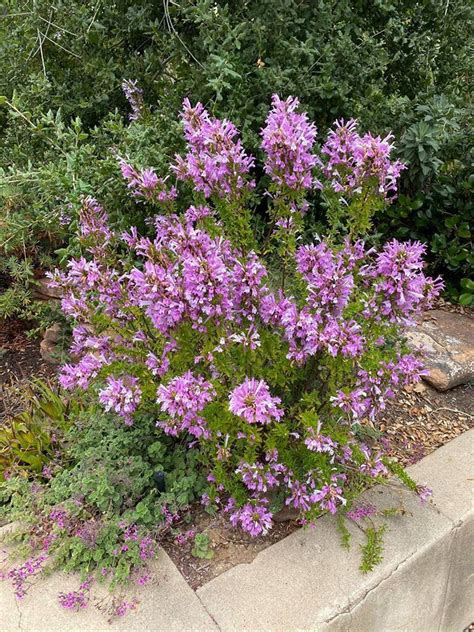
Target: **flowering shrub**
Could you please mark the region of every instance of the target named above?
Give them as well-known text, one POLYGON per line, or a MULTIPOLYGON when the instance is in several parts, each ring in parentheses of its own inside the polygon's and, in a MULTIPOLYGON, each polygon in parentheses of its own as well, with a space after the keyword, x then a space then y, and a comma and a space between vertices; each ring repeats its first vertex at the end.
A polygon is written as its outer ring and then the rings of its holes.
MULTIPOLYGON (((292 97, 284 101, 275 95, 262 135, 270 204, 267 234, 257 237, 250 208, 255 185, 254 158, 245 152, 234 124, 213 118, 201 105, 185 101, 182 116, 187 147, 185 156, 177 156, 171 170, 195 191, 195 204, 181 210, 177 190, 151 169, 140 172, 122 158, 120 166, 132 197, 144 196, 162 210, 153 220, 154 236, 140 236, 135 228, 118 236, 108 224, 107 215, 96 200, 85 198, 79 224, 85 255, 68 263, 67 271, 52 274, 53 283, 63 292, 62 309, 73 322, 72 362, 63 366, 59 380, 64 388, 94 391, 103 407, 119 416, 125 425, 140 426, 144 414, 156 418, 156 431, 195 446, 208 477, 209 489, 202 502, 219 507, 232 522, 256 537, 271 529, 274 513, 286 505, 310 521, 323 512, 347 511, 363 485, 386 477, 389 465, 381 449, 364 437, 364 420, 373 419, 398 387, 420 379, 423 364, 405 349, 398 331, 431 303, 442 283, 423 275, 423 245, 390 241, 378 252, 363 243, 372 215, 396 196, 397 179, 404 165, 391 159, 391 137, 359 136, 355 121, 338 121, 317 155, 315 151, 316 129, 292 97), (308 191, 319 190, 326 201, 331 231, 327 240, 317 236, 311 244, 301 242, 308 191)), ((361 510, 352 509, 352 515, 361 517, 361 510)))

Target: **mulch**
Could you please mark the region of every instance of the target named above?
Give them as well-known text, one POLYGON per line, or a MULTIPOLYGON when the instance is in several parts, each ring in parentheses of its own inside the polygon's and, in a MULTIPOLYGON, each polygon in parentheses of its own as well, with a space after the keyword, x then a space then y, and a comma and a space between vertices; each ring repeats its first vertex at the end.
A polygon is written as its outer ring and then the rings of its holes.
POLYGON ((57 370, 43 361, 39 349, 39 339, 27 336, 28 324, 17 320, 9 319, 0 319, 0 423, 4 419, 21 411, 22 407, 23 394, 32 378, 39 378, 46 381, 53 380, 57 370))

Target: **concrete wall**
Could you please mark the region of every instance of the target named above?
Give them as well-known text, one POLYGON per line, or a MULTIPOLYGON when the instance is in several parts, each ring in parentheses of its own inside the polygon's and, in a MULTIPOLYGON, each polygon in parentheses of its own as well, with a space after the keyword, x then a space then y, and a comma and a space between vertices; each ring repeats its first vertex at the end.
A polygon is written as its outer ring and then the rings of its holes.
MULTIPOLYGON (((474 585, 472 579, 474 564, 472 472, 474 433, 472 429, 410 468, 411 477, 433 488, 433 503, 422 507, 417 498, 404 493, 402 497, 407 515, 386 519, 389 529, 385 536, 384 561, 371 573, 363 576, 358 569, 360 562, 360 545, 364 540, 362 534, 353 528, 352 548, 348 551, 341 549, 334 519, 329 515, 318 521, 315 530, 300 530, 259 554, 251 564, 237 566, 197 590, 198 596, 221 630, 259 630, 286 631, 301 630, 367 632, 403 631, 410 632, 460 632, 474 620, 474 585)), ((395 506, 399 501, 399 492, 385 487, 372 490, 364 496, 381 507, 395 506)))

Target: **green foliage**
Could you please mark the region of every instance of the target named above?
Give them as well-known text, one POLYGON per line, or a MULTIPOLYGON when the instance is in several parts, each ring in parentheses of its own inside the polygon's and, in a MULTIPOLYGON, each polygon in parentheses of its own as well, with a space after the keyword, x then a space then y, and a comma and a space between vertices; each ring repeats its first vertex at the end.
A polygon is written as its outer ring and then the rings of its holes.
POLYGON ((69 425, 69 406, 63 399, 44 382, 38 380, 33 383, 28 393, 23 394, 27 405, 25 411, 7 420, 0 428, 0 480, 4 479, 7 473, 10 476, 17 474, 26 477, 41 473, 42 469, 54 456, 55 444, 58 440, 57 433, 64 433, 69 425))
POLYGON ((385 524, 377 528, 375 527, 369 527, 365 529, 366 541, 365 545, 360 545, 362 552, 362 559, 360 567, 361 572, 366 573, 372 571, 374 567, 382 561, 383 557, 383 536, 386 530, 386 526, 385 524))
POLYGON ((406 487, 412 491, 416 492, 418 488, 417 483, 410 477, 406 471, 400 464, 395 461, 388 459, 384 459, 384 463, 391 473, 395 475, 406 487))
POLYGON ((473 132, 471 123, 472 117, 472 108, 458 106, 459 99, 450 100, 445 96, 435 97, 425 104, 416 107, 414 113, 406 118, 406 130, 398 143, 400 156, 409 166, 402 180, 402 194, 394 207, 385 210, 380 229, 386 234, 392 234, 397 237, 416 239, 428 243, 428 255, 433 271, 444 276, 448 296, 466 305, 471 304, 469 281, 473 277, 474 263, 472 232, 472 218, 473 214, 472 197, 474 178, 472 171, 473 132))
MULTIPOLYGON (((135 426, 128 428, 93 407, 88 407, 76 415, 75 423, 65 433, 61 443, 62 450, 61 457, 54 465, 51 478, 45 481, 37 478, 31 485, 22 477, 14 476, 0 485, 0 517, 9 521, 20 520, 24 526, 16 536, 25 543, 25 553, 42 542, 46 533, 55 533, 54 546, 49 550, 51 564, 69 571, 80 571, 84 577, 107 567, 107 577, 112 580, 112 585, 126 580, 135 569, 144 565, 139 542, 165 528, 163 508, 173 513, 182 509, 195 500, 205 490, 205 478, 199 470, 195 451, 157 434, 154 418, 143 417, 135 426), (67 528, 51 525, 51 512, 61 510, 67 517, 67 528), (155 486, 153 473, 162 470, 166 477, 166 493, 160 493, 155 486), (133 525, 139 535, 137 540, 124 538, 125 525, 133 525)), ((196 545, 201 553, 205 552, 205 540, 197 540, 196 545)), ((49 401, 42 406, 53 415, 54 402, 49 401)))
MULTIPOLYGON (((69 256, 74 226, 60 225, 61 214, 74 216, 80 196, 93 191, 120 224, 137 223, 126 198, 116 185, 118 172, 114 153, 129 154, 137 164, 160 168, 180 146, 176 114, 183 96, 204 102, 215 116, 232 118, 242 131, 245 145, 255 152, 259 152, 259 133, 272 93, 299 95, 309 115, 323 131, 338 117, 359 117, 361 128, 383 133, 392 128, 398 138, 404 131, 402 154, 411 164, 399 205, 386 211, 378 230, 386 237, 411 236, 430 243, 433 269, 447 275, 448 293, 467 305, 471 301, 459 284, 460 278, 472 278, 472 244, 469 238, 472 188, 469 154, 471 143, 468 77, 472 76, 472 57, 469 48, 472 7, 462 0, 415 2, 384 0, 373 3, 325 0, 310 2, 263 0, 259 3, 200 0, 175 3, 122 0, 112 3, 38 0, 34 2, 5 1, 0 25, 0 142, 0 272, 5 290, 0 300, 0 317, 17 314, 27 318, 38 317, 46 325, 53 316, 32 300, 31 281, 69 256), (140 124, 124 125, 129 109, 120 87, 124 78, 137 79, 151 108, 140 124)), ((316 229, 321 230, 321 208, 313 210, 316 229)))
POLYGON ((345 520, 345 513, 339 510, 336 517, 338 530, 339 530, 341 541, 341 546, 346 549, 349 549, 350 547, 351 534, 346 525, 345 520))
POLYGON ((194 557, 202 559, 212 559, 214 556, 214 552, 210 547, 210 543, 208 535, 204 533, 196 533, 194 540, 194 545, 191 552, 194 557))

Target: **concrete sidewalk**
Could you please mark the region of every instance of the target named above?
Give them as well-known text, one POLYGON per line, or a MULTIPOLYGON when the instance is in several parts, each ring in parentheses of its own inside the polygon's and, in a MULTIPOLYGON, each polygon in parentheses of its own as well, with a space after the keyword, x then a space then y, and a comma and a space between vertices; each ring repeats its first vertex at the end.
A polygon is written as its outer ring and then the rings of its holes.
MULTIPOLYGON (((301 630, 353 632, 385 632, 398 630, 408 632, 461 632, 474 618, 474 592, 472 578, 474 563, 472 473, 474 429, 444 446, 409 469, 411 477, 433 488, 433 504, 422 507, 417 498, 407 493, 402 494, 406 515, 386 518, 389 528, 385 535, 384 561, 371 573, 363 576, 358 569, 360 562, 360 545, 365 539, 356 527, 350 527, 353 537, 350 551, 341 548, 338 532, 332 516, 321 517, 314 529, 300 530, 260 553, 252 563, 236 566, 193 592, 165 553, 161 552, 156 564, 155 581, 139 590, 140 604, 137 610, 109 625, 106 616, 93 607, 78 613, 65 612, 58 604, 57 592, 77 589, 77 580, 59 573, 34 586, 22 602, 16 602, 6 582, 0 583, 0 632, 19 630, 26 632, 98 631, 111 629, 146 632, 191 631, 292 631, 301 630)), ((400 496, 394 488, 374 488, 364 495, 366 499, 386 508, 399 504, 400 496)))

